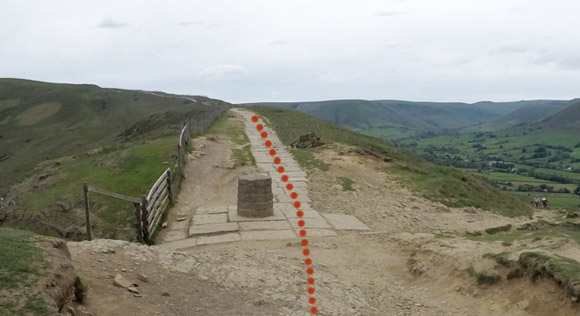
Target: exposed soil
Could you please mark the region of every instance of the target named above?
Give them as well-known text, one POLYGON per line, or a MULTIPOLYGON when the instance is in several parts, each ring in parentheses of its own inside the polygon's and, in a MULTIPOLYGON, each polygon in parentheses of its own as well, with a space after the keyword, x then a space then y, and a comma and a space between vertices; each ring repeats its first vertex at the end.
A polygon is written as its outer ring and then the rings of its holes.
MULTIPOLYGON (((579 314, 576 306, 552 280, 540 280, 535 284, 524 278, 481 287, 465 270, 472 265, 476 271, 493 269, 496 262, 482 258, 482 254, 515 251, 526 247, 518 243, 508 247, 495 243, 476 242, 461 236, 466 232, 503 225, 530 222, 529 218, 508 218, 471 208, 454 209, 420 198, 401 186, 393 176, 383 172, 384 161, 363 153, 351 151, 347 147, 328 144, 321 151, 318 157, 331 165, 328 171, 310 170, 308 188, 313 207, 320 212, 353 214, 374 231, 362 234, 353 232, 333 237, 310 237, 317 303, 320 315, 431 315, 435 316, 472 315, 527 315, 542 316, 579 314), (336 177, 348 177, 354 181, 354 191, 343 191, 336 177), (442 237, 449 232, 455 237, 442 237)), ((96 315, 308 315, 309 308, 304 260, 298 240, 286 241, 253 241, 197 246, 182 252, 171 252, 156 246, 151 247, 116 241, 101 241, 69 243, 76 270, 89 286, 88 309, 96 315), (149 283, 138 282, 139 297, 124 289, 113 287, 113 278, 118 272, 132 280, 137 280, 136 273, 144 273, 150 278, 149 283)), ((229 154, 234 145, 225 138, 214 140, 200 138, 195 141, 195 149, 205 154, 193 153, 186 167, 186 179, 175 210, 169 217, 170 224, 178 214, 188 215, 188 221, 196 208, 203 205, 235 204, 237 176, 255 167, 230 168, 229 154)), ((577 250, 569 244, 546 243, 534 245, 566 255, 577 250)), ((541 216, 548 219, 552 213, 542 211, 541 216)))

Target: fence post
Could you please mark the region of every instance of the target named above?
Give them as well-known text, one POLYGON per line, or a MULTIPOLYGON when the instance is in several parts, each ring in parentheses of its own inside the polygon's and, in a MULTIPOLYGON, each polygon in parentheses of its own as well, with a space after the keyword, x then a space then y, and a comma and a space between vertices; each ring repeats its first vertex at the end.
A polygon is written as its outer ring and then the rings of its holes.
POLYGON ((148 226, 149 226, 147 217, 148 219, 147 201, 146 197, 144 196, 145 195, 141 196, 141 202, 140 206, 141 210, 141 216, 143 231, 143 238, 144 242, 148 242, 150 236, 149 235, 148 226))
POLYGON ((89 207, 88 192, 88 186, 85 182, 83 185, 84 198, 85 206, 85 213, 86 227, 87 237, 89 241, 92 240, 91 224, 90 219, 89 207))
POLYGON ((137 223, 136 227, 137 233, 137 238, 138 242, 144 242, 143 235, 143 228, 142 223, 141 210, 140 203, 134 203, 136 219, 137 219, 137 223))
POLYGON ((169 170, 167 170, 167 174, 168 190, 169 201, 173 204, 173 191, 171 179, 171 171, 169 170))

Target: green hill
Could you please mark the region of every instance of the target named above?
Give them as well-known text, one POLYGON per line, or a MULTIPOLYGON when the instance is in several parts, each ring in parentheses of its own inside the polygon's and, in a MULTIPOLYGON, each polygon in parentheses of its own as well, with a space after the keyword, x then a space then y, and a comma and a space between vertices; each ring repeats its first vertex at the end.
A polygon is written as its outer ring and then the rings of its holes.
POLYGON ((579 101, 575 99, 570 101, 548 100, 526 101, 526 105, 515 110, 492 121, 485 123, 472 130, 485 130, 489 131, 494 130, 498 130, 506 128, 521 126, 525 124, 532 123, 539 121, 553 115, 579 101))
POLYGON ((542 120, 535 125, 535 127, 553 128, 562 129, 580 129, 580 100, 576 100, 574 104, 568 107, 549 117, 542 120))
MULTIPOLYGON (((145 193, 164 170, 172 166, 182 122, 189 117, 203 118, 225 102, 197 96, 180 96, 156 92, 104 89, 94 85, 57 84, 14 79, 0 79, 0 190, 0 195, 6 199, 0 210, 0 224, 32 230, 39 233, 76 239, 81 233, 84 222, 82 198, 82 184, 86 182, 93 186, 136 197, 145 193)), ((96 213, 92 216, 94 234, 98 237, 125 239, 134 238, 134 207, 130 203, 94 195, 91 199, 91 208, 96 213)))
POLYGON ((510 127, 515 125, 536 121, 549 116, 569 105, 571 101, 538 100, 528 101, 506 102, 491 102, 487 101, 470 104, 457 102, 417 102, 394 100, 378 100, 374 101, 360 100, 331 100, 333 101, 276 103, 272 102, 252 104, 258 105, 284 108, 294 110, 320 118, 365 134, 386 139, 397 139, 444 132, 444 131, 477 126, 477 130, 484 128, 510 127))
POLYGON ((0 180, 0 195, 4 195, 9 186, 22 180, 29 172, 41 162, 64 156, 79 154, 88 150, 117 143, 149 138, 169 133, 167 127, 179 125, 188 114, 201 115, 222 102, 201 97, 186 97, 167 95, 155 95, 149 92, 114 89, 104 89, 94 85, 79 85, 47 83, 15 79, 0 79, 0 180))
MULTIPOLYGON (((529 214, 531 209, 517 198, 502 192, 488 182, 477 177, 470 173, 454 168, 435 165, 406 151, 397 148, 377 138, 362 135, 329 122, 295 111, 278 108, 259 106, 251 106, 250 109, 258 113, 269 121, 284 144, 289 144, 298 136, 308 132, 316 132, 323 141, 341 143, 369 150, 383 157, 387 163, 384 171, 395 174, 400 176, 404 184, 427 198, 453 207, 472 206, 492 211, 509 216, 529 214)), ((299 152, 303 156, 305 151, 318 149, 306 149, 299 152)))

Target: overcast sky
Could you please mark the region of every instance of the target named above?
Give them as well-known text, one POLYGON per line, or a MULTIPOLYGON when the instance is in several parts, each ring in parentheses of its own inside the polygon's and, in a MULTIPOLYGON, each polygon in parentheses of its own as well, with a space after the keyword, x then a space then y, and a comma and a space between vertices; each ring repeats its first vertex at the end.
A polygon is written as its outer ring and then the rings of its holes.
POLYGON ((12 77, 55 82, 92 83, 105 87, 154 90, 176 93, 205 95, 231 102, 316 100, 352 98, 475 102, 481 100, 501 101, 544 98, 565 99, 580 97, 580 0, 293 0, 120 1, 61 1, 2 0, 0 7, 0 77, 12 77))

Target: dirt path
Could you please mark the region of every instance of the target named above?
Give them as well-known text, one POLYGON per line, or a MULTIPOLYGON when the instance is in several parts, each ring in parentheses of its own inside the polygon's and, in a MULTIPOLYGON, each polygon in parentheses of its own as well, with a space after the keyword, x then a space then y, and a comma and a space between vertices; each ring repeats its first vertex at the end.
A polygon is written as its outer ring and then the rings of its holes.
MULTIPOLYGON (((373 232, 341 231, 335 236, 309 237, 319 315, 434 316, 513 316, 569 316, 579 314, 573 304, 551 280, 540 280, 536 285, 527 279, 514 280, 489 287, 479 285, 465 270, 472 264, 477 271, 494 267, 494 261, 481 259, 483 254, 524 249, 525 245, 515 244, 508 248, 500 243, 482 243, 462 237, 465 231, 479 230, 509 223, 525 223, 529 218, 506 218, 471 208, 452 209, 416 196, 400 186, 392 176, 381 171, 384 162, 344 146, 329 144, 318 153, 318 157, 331 165, 327 171, 307 170, 306 188, 313 208, 323 214, 329 213, 354 215, 371 228, 373 232), (353 181, 353 191, 345 191, 338 183, 338 177, 347 177, 353 181)), ((76 269, 87 282, 93 294, 89 296, 89 310, 96 315, 222 315, 308 315, 309 308, 304 260, 299 239, 283 240, 242 240, 236 242, 199 245, 175 252, 164 249, 163 245, 150 247, 115 241, 101 241, 69 243, 76 269), (143 296, 137 297, 126 291, 112 286, 112 276, 119 272, 134 280, 137 272, 148 274, 152 282, 138 285, 143 296)), ((237 146, 224 137, 209 136, 195 140, 196 150, 186 166, 186 179, 174 214, 170 215, 168 229, 162 232, 159 240, 166 240, 178 231, 185 232, 197 208, 204 205, 215 206, 235 204, 236 180, 241 173, 260 171, 255 167, 228 169, 231 164, 229 153, 237 146), (178 221, 178 216, 185 216, 186 220, 178 221)), ((552 247, 561 252, 572 251, 570 245, 541 242, 536 247, 552 247)), ((553 216, 543 212, 540 216, 553 216)))
MULTIPOLYGON (((184 170, 185 178, 175 206, 169 212, 167 222, 169 227, 161 231, 157 239, 158 243, 162 243, 186 239, 192 219, 199 207, 203 206, 207 207, 236 204, 237 194, 237 179, 240 175, 258 171, 254 166, 234 166, 231 157, 231 150, 237 146, 228 138, 222 135, 209 134, 203 137, 193 139, 193 146, 195 150, 192 154, 188 155, 184 170)), ((231 119, 242 121, 240 117, 231 119)))

